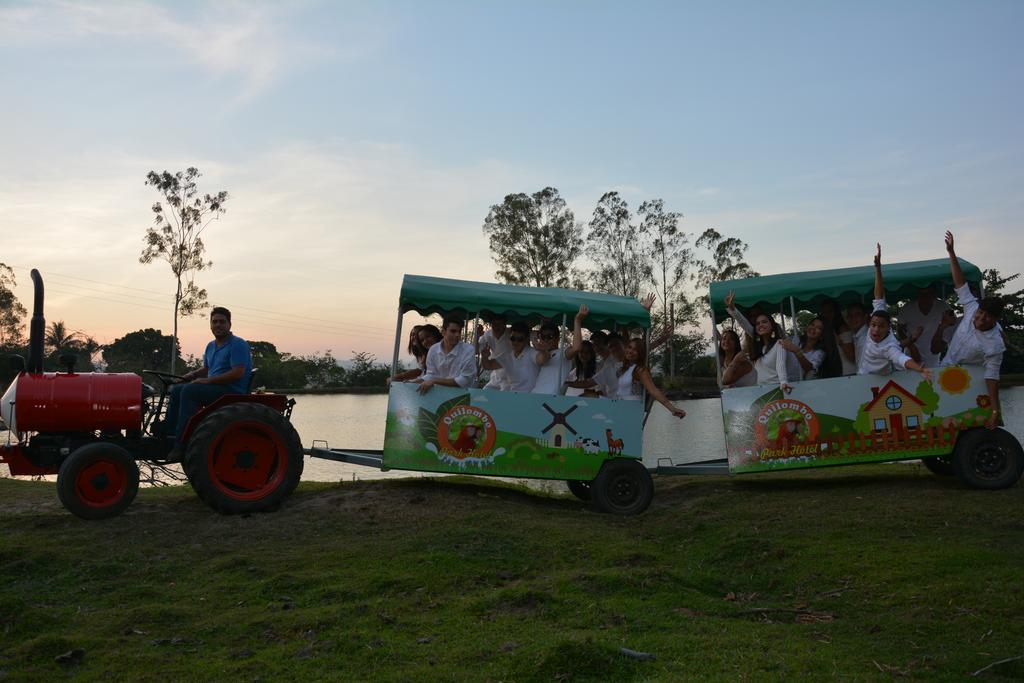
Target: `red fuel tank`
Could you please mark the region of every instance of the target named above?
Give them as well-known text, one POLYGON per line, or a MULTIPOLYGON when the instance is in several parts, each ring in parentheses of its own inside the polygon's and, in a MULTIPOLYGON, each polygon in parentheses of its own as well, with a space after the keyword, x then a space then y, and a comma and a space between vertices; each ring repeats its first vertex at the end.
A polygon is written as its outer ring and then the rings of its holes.
POLYGON ((141 377, 132 373, 40 373, 36 374, 22 373, 17 377, 15 391, 15 411, 16 429, 20 432, 49 432, 141 429, 141 377))

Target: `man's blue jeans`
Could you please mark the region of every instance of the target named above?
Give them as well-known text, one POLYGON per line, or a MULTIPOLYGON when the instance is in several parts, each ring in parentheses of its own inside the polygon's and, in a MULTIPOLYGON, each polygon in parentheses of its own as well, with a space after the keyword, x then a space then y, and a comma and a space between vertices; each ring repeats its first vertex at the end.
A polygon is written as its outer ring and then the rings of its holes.
POLYGON ((170 389, 168 406, 164 423, 164 433, 169 435, 169 430, 173 427, 176 444, 181 445, 181 436, 189 419, 201 408, 214 402, 217 398, 232 392, 231 388, 225 385, 185 383, 173 385, 170 389))

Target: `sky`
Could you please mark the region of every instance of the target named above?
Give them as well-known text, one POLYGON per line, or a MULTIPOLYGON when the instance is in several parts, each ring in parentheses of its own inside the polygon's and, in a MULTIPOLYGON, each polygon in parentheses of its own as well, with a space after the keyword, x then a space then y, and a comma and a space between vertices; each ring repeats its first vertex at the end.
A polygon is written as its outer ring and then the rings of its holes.
MULTIPOLYGON (((203 234, 213 267, 199 275, 212 303, 233 309, 235 333, 293 353, 369 351, 390 361, 399 289, 404 272, 493 282, 495 269, 482 228, 484 217, 507 194, 556 187, 583 223, 604 191, 617 190, 634 210, 646 199, 662 198, 691 234, 711 227, 749 243, 748 263, 764 274, 870 264, 876 240, 889 262, 942 257, 944 229, 956 232, 959 255, 983 267, 1018 273, 1022 268, 1024 48, 1024 3, 1012 2, 461 2, 1 2, 0 25, 0 261, 14 267, 20 301, 31 305, 29 267, 41 270, 47 285, 46 316, 107 342, 141 327, 171 330, 174 281, 166 263, 138 263, 157 192, 144 184, 146 172, 199 167, 202 192, 229 191, 228 211, 203 234)), ((181 321, 182 350, 199 355, 210 336, 205 316, 181 321)))

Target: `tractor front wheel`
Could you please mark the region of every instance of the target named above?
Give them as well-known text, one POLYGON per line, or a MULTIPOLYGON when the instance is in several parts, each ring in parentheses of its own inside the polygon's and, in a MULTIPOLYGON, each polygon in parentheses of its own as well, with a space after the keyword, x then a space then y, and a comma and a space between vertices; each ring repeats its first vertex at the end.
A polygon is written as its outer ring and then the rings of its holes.
POLYGON ((123 448, 115 444, 105 443, 92 443, 80 447, 71 453, 60 466, 57 479, 58 498, 66 509, 82 519, 91 520, 107 519, 121 514, 133 501, 138 491, 139 483, 139 469, 133 457, 123 448))
POLYGON ((184 468, 190 482, 200 498, 214 509, 224 514, 241 514, 274 509, 293 492, 300 479, 304 463, 304 455, 300 439, 291 423, 280 412, 261 404, 240 402, 228 405, 207 416, 194 431, 186 447, 184 468))
POLYGON ((591 498, 594 506, 598 511, 626 515, 636 515, 646 510, 653 498, 653 481, 646 467, 639 460, 613 459, 605 462, 591 486, 591 498))
POLYGON ((973 487, 984 489, 999 489, 1011 487, 1020 479, 1024 470, 1024 452, 1021 445, 1013 435, 1001 428, 992 429, 976 428, 960 434, 952 457, 956 475, 963 481, 973 487))

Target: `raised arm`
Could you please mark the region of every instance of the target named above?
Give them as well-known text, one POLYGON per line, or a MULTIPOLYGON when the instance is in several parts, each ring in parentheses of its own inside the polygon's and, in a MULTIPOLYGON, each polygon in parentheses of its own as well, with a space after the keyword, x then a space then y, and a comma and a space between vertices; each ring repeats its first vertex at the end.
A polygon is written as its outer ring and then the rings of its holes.
POLYGON ((571 347, 566 350, 565 356, 567 360, 573 360, 582 348, 582 322, 587 316, 589 312, 589 308, 584 304, 582 304, 574 319, 573 335, 571 347))
POLYGON ((881 252, 880 243, 876 243, 876 253, 874 260, 875 279, 874 284, 874 300, 885 299, 882 271, 881 266, 881 252))
POLYGON ((729 314, 747 335, 753 337, 754 333, 753 327, 744 315, 735 308, 734 301, 735 295, 733 291, 730 291, 725 298, 725 303, 729 314))
POLYGON ((947 230, 945 234, 945 242, 946 248, 950 261, 951 272, 953 283, 955 288, 959 288, 966 284, 966 280, 963 273, 954 249, 954 237, 951 231, 947 230))

